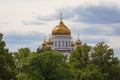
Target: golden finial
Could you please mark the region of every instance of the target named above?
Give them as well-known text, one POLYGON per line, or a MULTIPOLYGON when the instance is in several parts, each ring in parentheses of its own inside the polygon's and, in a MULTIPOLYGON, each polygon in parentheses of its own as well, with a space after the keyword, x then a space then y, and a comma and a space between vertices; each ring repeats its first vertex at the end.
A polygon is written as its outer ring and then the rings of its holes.
POLYGON ((78 41, 79 39, 79 33, 78 35, 78 41))
POLYGON ((48 39, 47 44, 52 44, 53 42, 51 38, 51 35, 49 33, 49 41, 48 39))
POLYGON ((76 41, 76 45, 81 45, 82 43, 79 38, 79 33, 78 35, 78 40, 76 41))
POLYGON ((44 36, 44 40, 42 44, 42 46, 46 46, 47 44, 46 45, 45 34, 44 36))
POLYGON ((49 34, 49 39, 51 39, 51 34, 49 34))
POLYGON ((45 40, 45 34, 44 36, 44 42, 45 40))
POLYGON ((60 13, 60 19, 62 22, 62 13, 60 13))

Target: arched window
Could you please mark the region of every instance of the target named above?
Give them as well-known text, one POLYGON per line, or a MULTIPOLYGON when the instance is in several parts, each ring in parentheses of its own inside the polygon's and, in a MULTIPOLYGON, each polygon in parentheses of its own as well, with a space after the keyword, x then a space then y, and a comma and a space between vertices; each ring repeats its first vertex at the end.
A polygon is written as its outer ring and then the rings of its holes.
POLYGON ((59 40, 58 46, 60 47, 60 42, 59 40))
POLYGON ((67 40, 66 42, 66 48, 68 45, 67 40))
POLYGON ((62 41, 62 47, 64 47, 64 41, 62 41))
POLYGON ((57 45, 57 41, 55 41, 55 48, 57 45))

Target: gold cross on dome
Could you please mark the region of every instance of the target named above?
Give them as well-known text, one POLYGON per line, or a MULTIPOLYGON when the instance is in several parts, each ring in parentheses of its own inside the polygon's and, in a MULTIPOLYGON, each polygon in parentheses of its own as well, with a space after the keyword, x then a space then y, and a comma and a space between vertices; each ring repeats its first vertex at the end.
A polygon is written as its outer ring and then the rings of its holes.
POLYGON ((79 33, 78 35, 78 41, 79 39, 79 33))
POLYGON ((62 22, 62 13, 60 13, 60 19, 62 22))
POLYGON ((44 36, 44 42, 45 40, 45 34, 44 36))

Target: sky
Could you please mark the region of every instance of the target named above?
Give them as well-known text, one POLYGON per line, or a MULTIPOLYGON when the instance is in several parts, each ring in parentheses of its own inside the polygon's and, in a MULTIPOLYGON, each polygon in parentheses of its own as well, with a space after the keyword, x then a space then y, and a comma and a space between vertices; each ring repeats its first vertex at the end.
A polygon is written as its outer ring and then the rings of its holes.
POLYGON ((28 47, 32 50, 35 51, 41 44, 43 40, 43 36, 45 35, 47 40, 49 36, 49 35, 54 27, 59 23, 60 18, 60 14, 62 11, 63 17, 63 21, 65 24, 71 31, 73 38, 74 41, 78 40, 77 39, 77 34, 80 34, 80 38, 82 42, 82 43, 86 43, 93 46, 99 42, 103 41, 104 42, 110 46, 110 48, 113 48, 115 52, 115 55, 119 57, 120 58, 120 8, 120 1, 118 0, 0 0, 0 33, 4 34, 3 38, 6 43, 6 47, 10 49, 9 50, 13 52, 18 50, 19 48, 28 47))

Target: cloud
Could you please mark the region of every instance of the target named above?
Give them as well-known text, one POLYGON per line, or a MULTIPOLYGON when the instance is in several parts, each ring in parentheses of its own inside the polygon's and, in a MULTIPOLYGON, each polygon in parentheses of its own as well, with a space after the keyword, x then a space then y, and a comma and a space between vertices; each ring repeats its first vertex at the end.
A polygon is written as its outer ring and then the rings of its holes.
POLYGON ((46 23, 38 21, 27 21, 23 20, 22 23, 25 25, 41 25, 46 24, 46 23))
POLYGON ((100 38, 102 37, 98 38, 86 38, 82 39, 83 42, 89 44, 97 44, 99 42, 105 42, 105 43, 109 42, 109 39, 105 38, 100 38))
POLYGON ((102 6, 90 6, 86 8, 80 7, 82 6, 78 7, 77 7, 71 10, 72 9, 64 9, 65 14, 64 12, 64 14, 65 18, 69 18, 67 19, 73 18, 74 21, 86 23, 93 24, 107 24, 120 23, 120 10, 117 10, 119 9, 113 6, 114 7, 107 7, 103 5, 104 6, 100 5, 102 6))
POLYGON ((5 21, 0 21, 0 25, 7 25, 9 23, 5 21))
POLYGON ((10 49, 10 51, 15 51, 19 48, 24 47, 28 47, 32 50, 36 50, 40 45, 41 47, 41 41, 43 41, 43 36, 45 35, 41 33, 37 33, 33 32, 34 33, 24 34, 25 35, 20 34, 22 35, 18 34, 13 33, 15 34, 4 34, 3 38, 6 43, 6 47, 10 49))
POLYGON ((115 56, 119 58, 120 60, 120 48, 114 48, 114 50, 115 56))
POLYGON ((117 24, 119 25, 114 28, 114 32, 113 35, 115 35, 120 36, 120 25, 119 27, 120 24, 117 24))
MULTIPOLYGON (((95 35, 102 36, 100 35, 105 36, 120 36, 120 31, 119 33, 120 28, 120 26, 119 28, 120 23, 110 24, 87 24, 83 23, 85 24, 79 24, 75 25, 77 24, 73 25, 71 26, 73 27, 70 27, 74 35, 75 34, 88 35, 95 35)), ((74 24, 73 22, 72 24, 74 24)))

